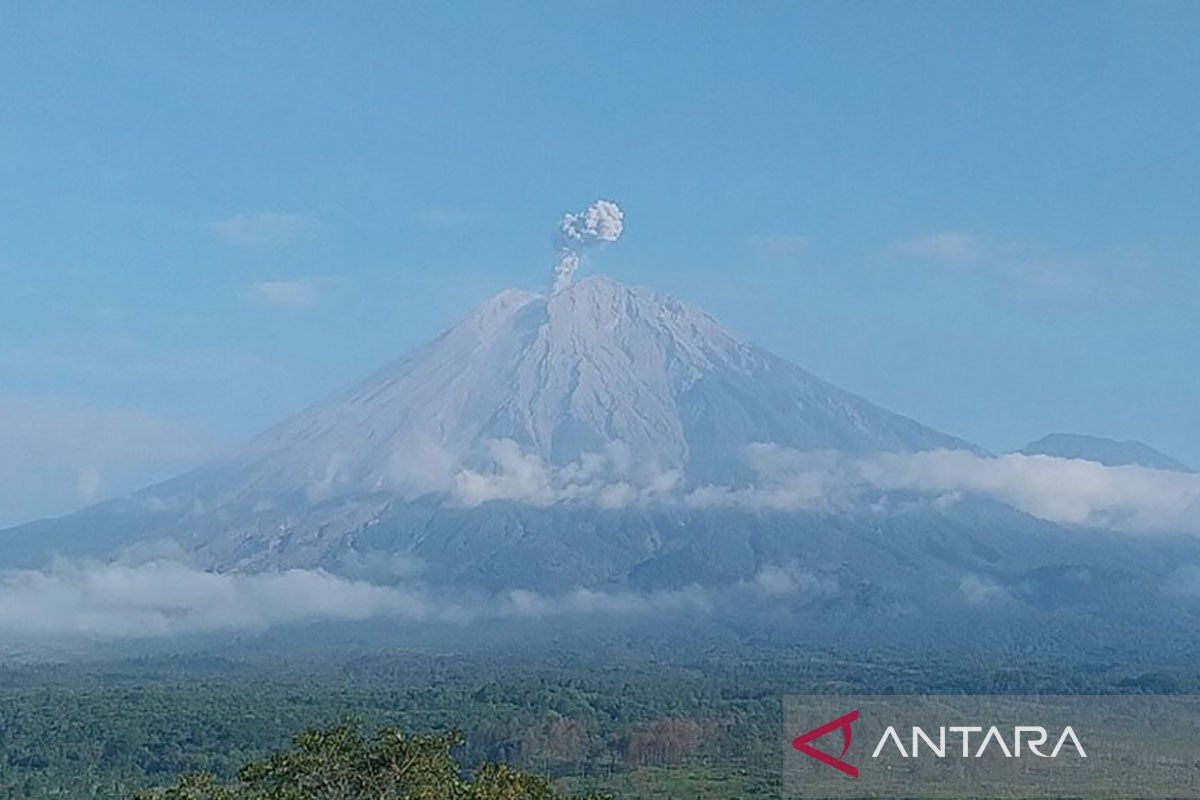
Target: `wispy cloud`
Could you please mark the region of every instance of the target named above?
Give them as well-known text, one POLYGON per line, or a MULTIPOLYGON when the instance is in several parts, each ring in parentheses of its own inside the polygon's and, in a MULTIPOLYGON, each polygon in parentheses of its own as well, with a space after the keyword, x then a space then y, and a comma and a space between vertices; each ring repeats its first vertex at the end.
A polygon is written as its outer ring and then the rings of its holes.
POLYGON ((8 635, 45 636, 83 636, 110 639, 142 638, 230 630, 259 630, 275 625, 323 620, 360 620, 375 618, 462 623, 491 618, 540 618, 564 615, 625 615, 709 609, 707 593, 697 588, 648 593, 606 592, 580 589, 560 595, 544 595, 519 589, 474 599, 440 594, 420 586, 382 585, 347 579, 317 569, 251 574, 212 573, 166 559, 137 564, 77 562, 61 562, 44 571, 23 570, 0 577, 0 631, 8 635))
POLYGON ((623 443, 612 443, 601 452, 584 454, 577 462, 560 467, 547 464, 538 454, 524 451, 513 440, 504 439, 491 441, 488 446, 488 464, 480 469, 462 469, 455 477, 454 496, 460 503, 471 506, 494 500, 511 500, 538 506, 572 503, 610 508, 620 508, 643 504, 671 492, 681 480, 682 474, 675 470, 664 470, 637 460, 623 443))
POLYGON ((930 258, 944 263, 957 264, 973 261, 982 255, 984 246, 979 237, 960 231, 942 231, 898 242, 893 245, 893 249, 900 253, 930 258))
POLYGON ((293 279, 291 280, 256 281, 250 285, 250 295, 255 301, 268 306, 291 308, 310 308, 318 303, 320 294, 317 281, 312 279, 293 279))
POLYGON ((755 443, 745 449, 745 460, 757 477, 751 484, 742 486, 706 485, 695 488, 682 497, 681 501, 686 507, 702 509, 729 507, 783 511, 806 511, 825 510, 843 502, 855 483, 853 477, 847 473, 848 465, 836 453, 798 451, 766 443, 755 443))
POLYGON ((314 226, 311 218, 303 214, 270 211, 243 213, 212 223, 210 227, 213 233, 228 244, 245 247, 256 247, 287 243, 295 240, 314 226))
POLYGON ((549 596, 523 590, 513 590, 501 596, 499 610, 500 616, 543 617, 567 614, 608 615, 624 615, 695 610, 706 611, 710 609, 712 602, 707 591, 697 586, 690 586, 683 589, 641 593, 628 591, 606 592, 581 588, 562 595, 549 596))
POLYGON ((989 497, 1048 521, 1129 531, 1186 531, 1200 534, 1200 476, 1131 466, 1111 467, 1087 460, 1013 454, 992 458, 964 451, 939 450, 914 454, 885 454, 859 463, 859 473, 865 482, 883 490, 911 490, 936 493, 960 491, 989 497))
POLYGON ((1002 280, 1005 287, 1030 299, 1058 300, 1067 297, 1085 297, 1126 302, 1130 292, 1140 293, 1146 291, 1145 273, 1162 268, 1161 259, 1143 246, 1126 246, 1087 250, 1065 248, 1046 241, 1006 238, 952 230, 946 230, 892 242, 885 251, 910 261, 959 267, 970 264, 973 271, 985 271, 1002 280))
POLYGON ((801 566, 798 562, 793 561, 783 564, 764 565, 747 585, 760 595, 771 598, 791 597, 799 595, 820 598, 831 598, 839 595, 839 585, 835 578, 828 576, 820 576, 801 566))
POLYGON ((913 491, 931 495, 933 509, 945 507, 944 500, 970 494, 996 500, 1039 518, 1061 524, 1087 526, 1135 533, 1164 531, 1200 533, 1200 475, 1155 470, 1139 466, 1110 467, 1088 460, 1014 454, 992 457, 961 450, 938 450, 916 453, 884 453, 854 460, 831 453, 801 452, 764 443, 748 447, 747 460, 758 475, 752 484, 740 487, 708 486, 697 488, 683 497, 684 504, 696 507, 728 506, 777 510, 837 510, 862 502, 865 491, 913 491))

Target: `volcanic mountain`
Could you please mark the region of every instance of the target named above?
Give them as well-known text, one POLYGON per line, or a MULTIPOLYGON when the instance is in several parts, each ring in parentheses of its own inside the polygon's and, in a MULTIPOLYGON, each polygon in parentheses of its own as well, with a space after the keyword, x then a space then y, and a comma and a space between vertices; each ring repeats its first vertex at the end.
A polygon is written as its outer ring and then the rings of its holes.
POLYGON ((957 593, 964 578, 980 581, 979 597, 1007 585, 1044 603, 1058 602, 1058 586, 1079 563, 1094 564, 1110 599, 1116 575, 1135 569, 1157 576, 1178 554, 1146 554, 1127 540, 1102 531, 1064 529, 997 503, 974 498, 920 497, 901 491, 860 494, 840 504, 793 502, 796 496, 822 496, 830 489, 800 469, 801 480, 760 503, 745 502, 767 459, 786 454, 789 470, 812 458, 833 470, 846 459, 939 450, 982 452, 971 444, 877 407, 736 336, 701 310, 652 291, 592 276, 548 294, 504 290, 423 347, 259 436, 236 455, 119 500, 0 534, 0 567, 39 566, 55 555, 109 558, 125 551, 164 552, 208 569, 252 571, 318 567, 374 580, 419 579, 440 585, 551 590, 619 586, 650 590, 698 585, 796 587, 876 605, 937 584, 957 593))
POLYGON ((859 453, 971 447, 964 442, 877 407, 743 341, 699 309, 646 289, 629 287, 595 275, 548 296, 517 290, 503 291, 427 345, 331 399, 297 415, 256 440, 230 468, 228 491, 275 495, 303 490, 323 496, 347 489, 395 492, 409 496, 445 485, 439 467, 478 463, 492 441, 505 440, 549 465, 564 467, 618 445, 632 463, 679 471, 690 481, 728 481, 741 476, 745 447, 760 441, 797 449, 859 453))

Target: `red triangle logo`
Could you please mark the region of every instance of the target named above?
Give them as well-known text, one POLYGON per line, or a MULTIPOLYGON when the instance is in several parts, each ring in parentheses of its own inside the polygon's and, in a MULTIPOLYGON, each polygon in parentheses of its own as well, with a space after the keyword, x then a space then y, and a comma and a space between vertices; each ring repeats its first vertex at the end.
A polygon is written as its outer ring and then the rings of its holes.
POLYGON ((857 709, 809 731, 792 740, 792 748, 834 768, 853 778, 858 778, 859 773, 858 769, 842 760, 850 747, 852 737, 851 724, 859 719, 859 710, 857 709), (810 743, 838 729, 842 731, 843 745, 840 755, 836 757, 814 747, 810 743))

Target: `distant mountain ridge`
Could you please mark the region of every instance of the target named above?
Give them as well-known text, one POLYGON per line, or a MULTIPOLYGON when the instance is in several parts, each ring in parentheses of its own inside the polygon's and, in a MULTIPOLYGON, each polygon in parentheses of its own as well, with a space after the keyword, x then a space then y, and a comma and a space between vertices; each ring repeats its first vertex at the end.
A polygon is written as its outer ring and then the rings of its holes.
POLYGON ((1091 460, 1108 466, 1136 465, 1161 470, 1190 473, 1195 471, 1175 459, 1141 442, 1133 440, 1123 441, 1081 434, 1053 433, 1026 445, 1016 452, 1026 455, 1044 455, 1066 458, 1091 460))

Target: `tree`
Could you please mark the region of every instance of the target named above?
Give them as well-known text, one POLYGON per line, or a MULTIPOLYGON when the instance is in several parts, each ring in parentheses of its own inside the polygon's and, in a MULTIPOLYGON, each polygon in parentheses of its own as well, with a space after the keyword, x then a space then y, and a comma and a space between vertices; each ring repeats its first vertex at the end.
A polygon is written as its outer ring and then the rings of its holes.
POLYGON ((468 778, 450 753, 463 740, 458 733, 429 736, 409 736, 389 727, 369 738, 362 735, 356 722, 344 722, 328 729, 308 729, 295 737, 292 748, 241 767, 236 781, 226 786, 207 773, 184 776, 176 786, 140 794, 137 800, 560 800, 564 798, 545 777, 526 774, 503 764, 485 764, 468 778))

